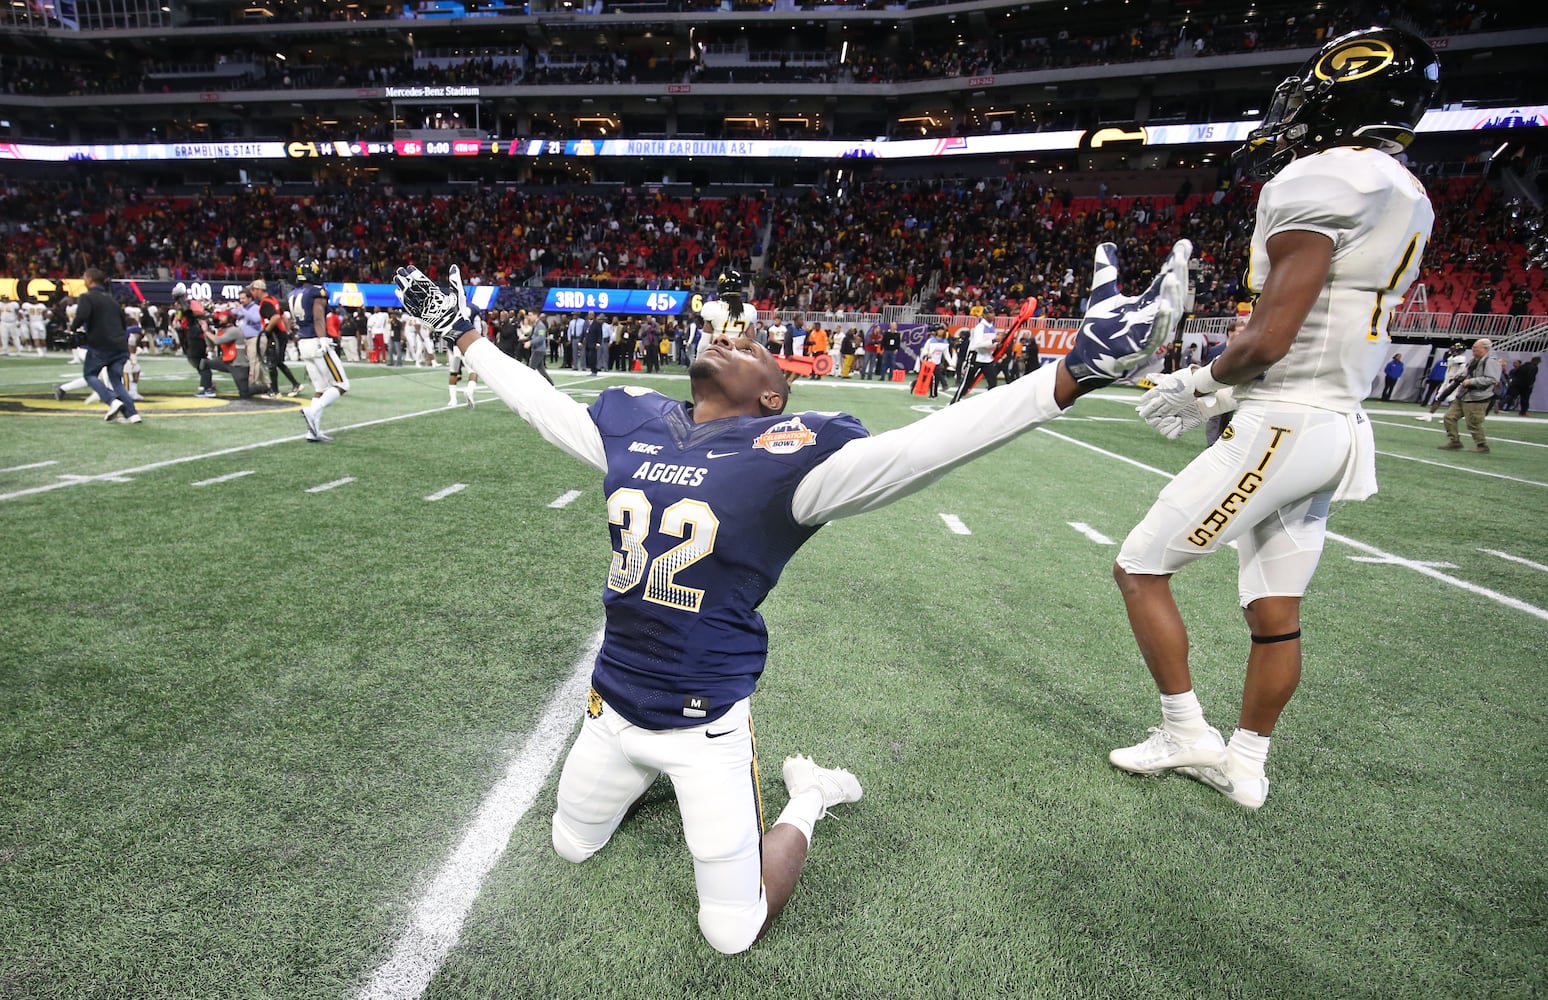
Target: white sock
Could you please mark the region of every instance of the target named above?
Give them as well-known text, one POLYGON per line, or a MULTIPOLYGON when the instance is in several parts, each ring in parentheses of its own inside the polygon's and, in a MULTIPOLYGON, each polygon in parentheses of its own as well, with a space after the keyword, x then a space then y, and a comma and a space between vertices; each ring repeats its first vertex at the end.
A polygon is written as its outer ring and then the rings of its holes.
POLYGON ((815 788, 809 788, 790 800, 776 821, 776 825, 782 823, 790 824, 800 831, 809 845, 812 839, 815 822, 823 815, 824 807, 821 792, 815 788))
POLYGON ((1180 736, 1198 736, 1206 727, 1203 711, 1194 691, 1190 690, 1177 694, 1160 696, 1163 716, 1163 724, 1166 729, 1180 736))
POLYGON ((456 398, 457 392, 455 386, 451 386, 449 389, 449 403, 456 403, 456 398))
POLYGON ((1237 728, 1233 733, 1228 744, 1228 750, 1255 765, 1260 774, 1266 763, 1271 737, 1263 736, 1252 730, 1237 728))
POLYGON ((475 394, 476 384, 471 382, 469 382, 465 388, 464 392, 467 399, 472 400, 475 394))
POLYGON ((339 398, 342 394, 336 386, 329 386, 325 391, 310 404, 314 413, 319 414, 326 408, 339 398))

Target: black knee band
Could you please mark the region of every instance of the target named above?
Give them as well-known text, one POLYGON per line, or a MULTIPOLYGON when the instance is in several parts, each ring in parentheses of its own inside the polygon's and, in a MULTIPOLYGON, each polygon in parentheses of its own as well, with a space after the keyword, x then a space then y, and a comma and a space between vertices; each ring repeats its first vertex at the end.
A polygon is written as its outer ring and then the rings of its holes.
POLYGON ((1251 641, 1256 644, 1268 644, 1289 641, 1299 639, 1302 631, 1298 629, 1293 632, 1279 635, 1269 636, 1265 636, 1251 635, 1251 641))

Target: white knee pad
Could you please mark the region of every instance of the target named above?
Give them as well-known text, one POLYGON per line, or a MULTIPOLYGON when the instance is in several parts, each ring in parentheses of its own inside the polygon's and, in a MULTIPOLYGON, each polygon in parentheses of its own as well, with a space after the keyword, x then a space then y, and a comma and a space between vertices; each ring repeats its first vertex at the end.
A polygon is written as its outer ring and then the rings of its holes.
POLYGON ((580 863, 585 861, 604 845, 588 846, 582 845, 567 829, 561 821, 560 815, 555 812, 552 823, 552 841, 555 851, 563 858, 574 863, 580 863))
POLYGON ((746 951, 755 941, 767 917, 767 897, 761 896, 756 906, 731 909, 709 904, 701 904, 698 915, 699 926, 706 941, 720 953, 730 955, 746 951))

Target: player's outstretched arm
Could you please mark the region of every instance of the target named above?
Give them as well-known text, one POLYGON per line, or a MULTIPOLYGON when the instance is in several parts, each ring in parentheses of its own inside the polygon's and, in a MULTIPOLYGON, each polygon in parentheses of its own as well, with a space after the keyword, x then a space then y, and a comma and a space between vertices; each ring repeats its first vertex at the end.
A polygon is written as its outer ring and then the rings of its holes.
POLYGON ((449 273, 451 291, 443 290, 415 267, 400 268, 396 277, 397 293, 405 312, 423 321, 448 348, 457 348, 482 382, 510 408, 539 431, 544 438, 572 456, 600 470, 606 470, 605 448, 587 407, 552 386, 537 371, 501 352, 494 343, 479 335, 472 322, 471 310, 463 293, 459 268, 453 266, 449 273))
POLYGON ((968 398, 902 428, 849 442, 804 477, 793 498, 792 511, 799 523, 815 524, 876 509, 933 483, 947 472, 1056 417, 1084 393, 1109 383, 1126 370, 1151 355, 1159 343, 1170 338, 1181 316, 1189 243, 1179 240, 1153 284, 1140 296, 1126 297, 1117 292, 1116 257, 1111 243, 1099 250, 1090 308, 1082 322, 1079 353, 1072 351, 1073 359, 1047 365, 1001 389, 968 398))

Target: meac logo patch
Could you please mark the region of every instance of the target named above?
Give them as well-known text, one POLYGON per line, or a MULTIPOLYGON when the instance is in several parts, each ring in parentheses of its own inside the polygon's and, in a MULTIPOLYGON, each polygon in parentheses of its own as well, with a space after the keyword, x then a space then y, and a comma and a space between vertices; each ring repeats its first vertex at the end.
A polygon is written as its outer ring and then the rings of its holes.
POLYGON ((775 455, 792 454, 815 442, 816 434, 802 422, 801 417, 795 417, 776 424, 757 437, 753 443, 754 447, 775 455))
POLYGON ((1338 83, 1366 78, 1380 72, 1395 60, 1395 52, 1386 42, 1370 39, 1362 39, 1352 41, 1329 52, 1317 61, 1313 71, 1317 78, 1338 83))

